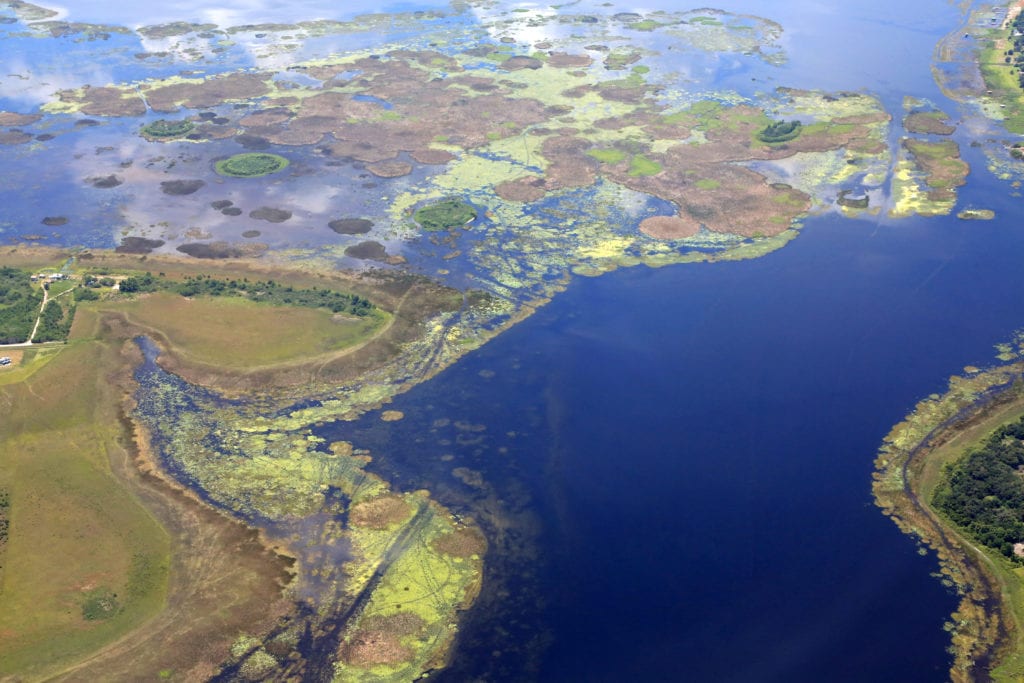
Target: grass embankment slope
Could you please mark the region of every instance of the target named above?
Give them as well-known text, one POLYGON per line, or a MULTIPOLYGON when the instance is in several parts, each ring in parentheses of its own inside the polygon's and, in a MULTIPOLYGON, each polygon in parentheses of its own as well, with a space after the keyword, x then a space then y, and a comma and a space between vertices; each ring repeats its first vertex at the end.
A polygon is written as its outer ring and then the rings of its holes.
MULTIPOLYGON (((327 275, 245 263, 214 264, 175 259, 143 258, 98 252, 80 256, 76 269, 124 273, 153 271, 178 280, 195 275, 273 280, 298 288, 324 287, 361 293, 390 311, 359 322, 326 311, 203 296, 190 300, 170 292, 130 298, 118 295, 79 305, 69 344, 46 350, 46 356, 3 373, 0 388, 0 486, 12 501, 0 514, 10 519, 9 539, 0 545, 0 563, 5 567, 0 594, 0 679, 73 681, 177 679, 204 680, 216 673, 239 633, 264 634, 291 606, 281 588, 290 581, 291 561, 266 548, 254 531, 211 510, 153 469, 145 438, 126 418, 133 389, 131 370, 141 357, 132 337, 150 332, 169 350, 164 357, 215 387, 236 382, 235 388, 275 391, 313 373, 326 383, 389 362, 406 341, 419 338, 431 316, 463 306, 463 295, 415 277, 327 275), (227 353, 238 363, 269 362, 266 371, 253 373, 241 366, 210 375, 196 359, 220 362, 227 353), (295 367, 278 375, 282 359, 293 359, 295 367)), ((0 263, 24 267, 26 254, 0 248, 0 263)), ((63 251, 31 251, 43 263, 68 256, 63 251)))
POLYGON ((977 542, 932 506, 935 490, 943 479, 945 467, 963 457, 966 452, 982 443, 999 427, 1017 420, 1024 415, 1024 396, 997 406, 985 412, 965 428, 952 432, 951 436, 927 455, 911 482, 921 499, 942 522, 947 531, 972 550, 981 565, 998 583, 1009 633, 997 666, 991 672, 993 681, 1019 682, 1024 680, 1024 590, 1024 568, 1013 563, 1000 553, 977 542))
POLYGON ((234 297, 214 298, 206 297, 186 298, 174 293, 158 292, 127 302, 97 304, 101 310, 124 312, 130 322, 158 333, 168 342, 171 351, 192 362, 239 370, 300 361, 332 354, 367 340, 387 322, 390 316, 380 311, 362 318, 334 314, 326 310, 261 304, 234 297))
MULTIPOLYGON (((326 270, 304 270, 288 264, 242 259, 221 262, 153 255, 141 256, 96 251, 79 256, 79 267, 94 272, 162 274, 168 280, 182 281, 193 276, 275 283, 298 290, 325 289, 358 295, 371 301, 376 307, 365 317, 336 315, 324 309, 251 302, 238 297, 194 297, 191 302, 174 302, 173 297, 150 303, 141 296, 138 304, 122 300, 114 306, 107 299, 91 305, 119 317, 137 333, 151 334, 164 349, 159 364, 190 382, 215 389, 229 396, 274 394, 278 397, 336 386, 391 363, 406 344, 423 339, 429 330, 429 322, 438 314, 457 311, 474 297, 415 275, 377 271, 362 273, 326 270), (160 318, 157 309, 170 314, 160 318), (238 322, 233 329, 226 321, 238 322)), ((0 266, 19 255, 0 247, 0 266)))
POLYGON ((946 627, 950 633, 953 662, 949 677, 957 683, 977 680, 1024 681, 1024 571, 999 552, 984 547, 932 505, 935 492, 947 473, 945 468, 988 437, 997 428, 1024 415, 1024 391, 1017 380, 1024 365, 1001 366, 982 372, 972 368, 963 376, 951 378, 947 393, 920 401, 912 412, 891 430, 878 454, 873 487, 876 502, 901 530, 916 537, 936 551, 945 579, 956 585, 962 598, 946 627))
POLYGON ((102 371, 111 365, 110 349, 95 343, 74 343, 32 375, 0 387, 0 486, 10 494, 9 537, 3 552, 2 583, 0 587, 0 678, 15 674, 31 679, 40 678, 64 664, 106 645, 155 615, 164 605, 171 542, 165 530, 113 474, 109 459, 123 437, 117 411, 120 397, 113 395, 102 371))

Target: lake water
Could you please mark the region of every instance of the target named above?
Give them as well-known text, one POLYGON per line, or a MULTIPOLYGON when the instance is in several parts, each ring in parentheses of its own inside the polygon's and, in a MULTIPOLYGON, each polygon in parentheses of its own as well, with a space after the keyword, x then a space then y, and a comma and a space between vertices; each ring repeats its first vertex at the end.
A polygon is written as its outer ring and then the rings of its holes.
MULTIPOLYGON (((780 251, 754 261, 621 270, 595 279, 578 279, 539 312, 386 407, 406 413, 401 422, 381 423, 378 413, 321 432, 373 451, 372 468, 404 490, 425 487, 452 510, 478 519, 492 540, 483 595, 466 619, 452 665, 437 680, 653 681, 945 681, 948 637, 941 627, 957 601, 931 574, 938 566, 873 507, 870 492, 872 461, 883 436, 922 397, 942 390, 947 376, 993 358, 993 346, 1024 324, 1024 272, 1017 257, 1024 247, 1008 183, 993 178, 963 130, 958 138, 974 170, 959 203, 996 209, 999 220, 964 223, 955 219, 850 220, 831 215, 810 219, 799 238, 780 251)), ((956 6, 935 0, 900 3, 873 1, 856 4, 719 2, 721 8, 769 17, 786 27, 780 43, 789 60, 771 68, 749 57, 727 55, 699 60, 700 82, 749 94, 781 85, 877 93, 898 120, 903 95, 929 98, 956 115, 957 105, 944 99, 930 76, 932 47, 963 20, 956 6)), ((314 18, 335 10, 325 4, 291 5, 286 17, 274 3, 235 3, 217 11, 205 3, 187 3, 166 16, 122 14, 104 3, 70 2, 67 18, 132 25, 175 19, 251 22, 314 18)), ((93 227, 51 238, 53 243, 111 245, 114 233, 95 226, 117 212, 114 202, 81 207, 93 227)), ((48 201, 47 186, 21 178, 0 195, 32 216, 48 201)), ((38 89, 0 91, 5 104, 32 102, 38 89)), ((68 151, 10 152, 43 165, 68 151)), ((69 69, 71 85, 90 76, 80 65, 69 69)), ((242 53, 231 53, 218 68, 245 63, 242 53)), ((125 132, 112 125, 105 134, 114 139, 125 132)), ((126 67, 114 57, 110 73, 126 67)))
POLYGON ((823 220, 812 225, 793 246, 759 261, 657 270, 630 270, 576 283, 540 313, 390 406, 406 412, 406 421, 381 430, 373 415, 351 436, 375 452, 375 466, 409 486, 430 485, 446 505, 485 508, 487 495, 473 496, 440 469, 464 466, 479 470, 514 513, 521 505, 539 512, 535 557, 512 559, 508 572, 532 566, 533 575, 517 586, 516 614, 473 612, 464 653, 445 680, 458 681, 489 671, 513 678, 523 661, 513 643, 537 632, 553 640, 539 664, 541 680, 788 681, 798 680, 945 681, 947 638, 941 627, 956 601, 929 573, 937 567, 871 505, 870 464, 883 435, 920 397, 937 390, 967 362, 991 358, 993 346, 1024 319, 1018 301, 1024 279, 1012 256, 1024 246, 1024 236, 1005 227, 936 220, 878 227, 872 223, 823 220), (443 428, 424 441, 425 425, 444 418, 489 426, 485 442, 459 446, 443 428))

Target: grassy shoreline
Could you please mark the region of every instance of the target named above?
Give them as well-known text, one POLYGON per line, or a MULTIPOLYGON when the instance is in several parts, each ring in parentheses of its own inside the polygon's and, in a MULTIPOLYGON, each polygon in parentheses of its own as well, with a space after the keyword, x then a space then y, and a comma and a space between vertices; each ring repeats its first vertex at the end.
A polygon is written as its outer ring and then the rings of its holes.
POLYGON ((876 460, 873 491, 877 505, 905 532, 936 552, 944 581, 958 590, 961 600, 946 627, 950 634, 954 661, 949 675, 954 682, 992 679, 996 681, 1024 681, 1024 572, 998 552, 980 546, 930 505, 945 465, 961 457, 965 449, 987 437, 997 427, 1024 415, 1024 387, 1020 383, 1024 362, 951 378, 947 393, 922 400, 909 415, 889 432, 876 460))

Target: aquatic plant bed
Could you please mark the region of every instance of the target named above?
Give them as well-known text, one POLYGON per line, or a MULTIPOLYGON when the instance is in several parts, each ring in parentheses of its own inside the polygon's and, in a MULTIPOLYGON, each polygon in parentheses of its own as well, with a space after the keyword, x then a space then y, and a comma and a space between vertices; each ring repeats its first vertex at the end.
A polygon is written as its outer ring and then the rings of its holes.
POLYGON ((289 165, 288 159, 279 155, 267 153, 241 153, 215 163, 215 169, 218 174, 232 177, 247 178, 258 177, 273 174, 283 169, 289 165))

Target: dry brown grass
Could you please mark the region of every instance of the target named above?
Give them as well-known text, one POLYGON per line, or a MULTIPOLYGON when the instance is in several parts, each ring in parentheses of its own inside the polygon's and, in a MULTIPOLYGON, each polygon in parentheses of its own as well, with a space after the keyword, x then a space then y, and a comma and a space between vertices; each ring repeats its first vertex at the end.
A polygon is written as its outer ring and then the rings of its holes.
POLYGON ((487 542, 482 533, 474 527, 462 527, 451 533, 437 537, 432 542, 432 547, 439 552, 452 556, 466 558, 474 555, 481 556, 486 552, 487 542))
POLYGON ((354 505, 349 512, 349 522, 354 526, 375 529, 384 529, 409 519, 413 513, 413 509, 403 497, 396 495, 385 495, 354 505))

